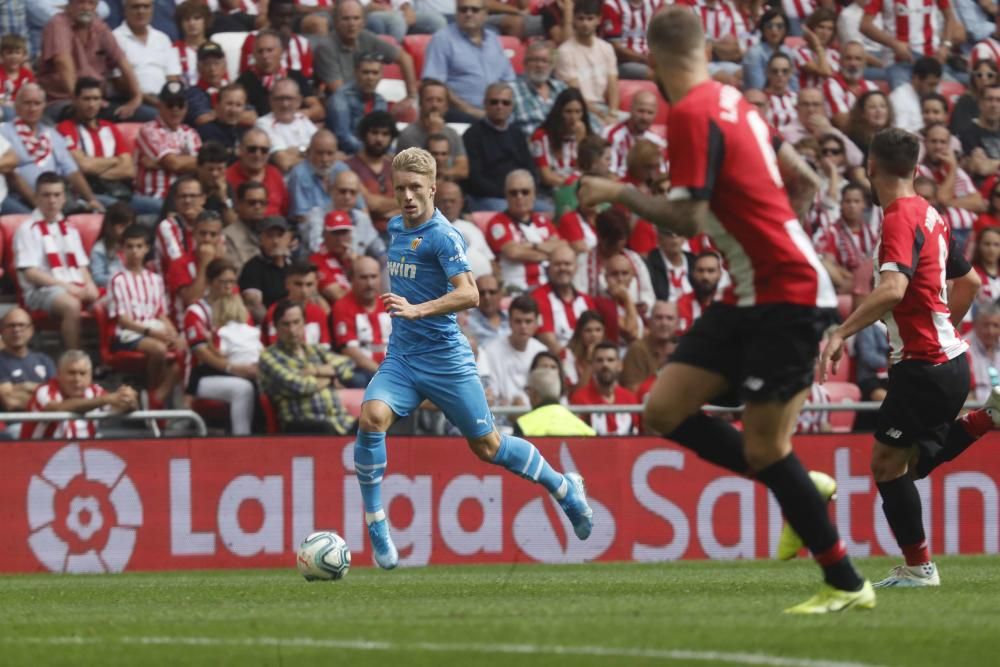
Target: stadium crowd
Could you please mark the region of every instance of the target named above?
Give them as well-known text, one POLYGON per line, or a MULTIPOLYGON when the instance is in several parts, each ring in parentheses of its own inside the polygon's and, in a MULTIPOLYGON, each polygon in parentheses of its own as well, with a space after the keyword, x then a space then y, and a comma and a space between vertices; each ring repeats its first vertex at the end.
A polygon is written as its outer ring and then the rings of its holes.
MULTIPOLYGON (((671 163, 691 157, 669 154, 665 131, 669 113, 647 66, 645 28, 661 0, 72 0, 62 3, 4 0, 0 15, 0 235, 8 310, 0 323, 0 401, 6 412, 183 407, 226 417, 233 435, 272 430, 344 434, 354 429, 358 397, 383 358, 392 323, 380 300, 391 274, 408 270, 386 262, 387 221, 399 212, 390 180, 390 157, 408 146, 426 147, 438 163, 437 206, 465 237, 481 304, 458 317, 476 352, 488 397, 495 406, 639 404, 686 329, 731 286, 726 265, 707 235, 681 239, 618 207, 590 208, 577 202, 579 179, 586 175, 612 176, 650 193, 668 193, 671 163), (56 362, 29 346, 36 328, 58 330, 64 352, 56 362), (108 367, 136 380, 110 392, 94 381, 94 371, 108 367), (98 346, 82 350, 86 329, 95 327, 98 346)), ((918 190, 940 210, 984 281, 964 332, 970 340, 974 398, 982 398, 1000 378, 1000 40, 992 3, 958 0, 858 0, 844 5, 826 0, 679 0, 700 16, 710 42, 713 77, 738 88, 766 122, 754 130, 761 142, 792 145, 813 170, 807 183, 790 184, 802 224, 838 290, 843 313, 872 288, 872 258, 881 220, 864 169, 869 140, 882 127, 900 126, 922 137, 918 190)), ((811 400, 880 399, 886 387, 888 344, 884 325, 860 333, 836 382, 814 386, 811 400)), ((637 413, 584 414, 588 428, 600 435, 641 433, 637 413)), ((94 422, 78 421, 22 426, 21 437, 94 436, 94 422)), ((802 414, 800 431, 819 432, 851 425, 820 411, 802 414)), ((451 427, 429 409, 414 427, 443 434, 451 427)))

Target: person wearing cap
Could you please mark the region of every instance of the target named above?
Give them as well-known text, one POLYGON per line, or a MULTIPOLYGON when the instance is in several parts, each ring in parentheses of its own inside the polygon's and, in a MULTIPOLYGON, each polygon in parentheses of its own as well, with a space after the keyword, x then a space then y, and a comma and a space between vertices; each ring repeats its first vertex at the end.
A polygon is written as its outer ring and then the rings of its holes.
POLYGON ((266 217, 265 211, 268 203, 268 193, 264 185, 256 181, 248 181, 239 185, 236 190, 236 206, 237 220, 225 228, 223 232, 226 240, 226 257, 239 269, 252 258, 260 254, 259 230, 263 228, 263 222, 266 217))
POLYGON ((288 224, 284 218, 277 216, 269 216, 262 221, 260 229, 260 254, 250 259, 243 267, 239 276, 238 282, 244 301, 255 322, 262 322, 269 307, 274 303, 287 296, 285 281, 286 268, 291 262, 290 251, 291 235, 288 224))
MULTIPOLYGON (((206 41, 197 50, 197 81, 185 89, 188 102, 188 112, 186 123, 197 127, 217 119, 215 108, 219 100, 221 90, 230 83, 227 77, 227 72, 225 54, 220 45, 212 41, 206 41)), ((252 125, 257 117, 255 110, 246 108, 246 100, 239 119, 239 124, 247 126, 252 125)))
POLYGON ((259 181, 267 188, 268 197, 267 215, 287 216, 289 207, 289 196, 281 171, 267 161, 271 151, 271 143, 268 135, 257 127, 251 127, 244 133, 237 148, 237 161, 227 169, 227 178, 234 188, 247 181, 259 181))
POLYGON ((155 107, 157 103, 157 96, 168 81, 180 82, 181 72, 179 59, 169 37, 163 32, 151 26, 153 15, 153 0, 124 0, 124 22, 112 31, 119 46, 132 67, 142 92, 145 104, 155 107))
POLYGON ((322 251, 314 254, 310 257, 310 262, 318 267, 319 273, 319 284, 320 292, 330 303, 334 303, 348 292, 351 286, 347 276, 351 270, 354 258, 353 243, 353 227, 350 215, 340 210, 334 210, 327 214, 324 221, 324 247, 322 251))
POLYGON ((300 111, 302 99, 298 85, 293 79, 282 79, 273 85, 270 92, 271 112, 258 119, 255 125, 268 134, 271 144, 270 162, 276 166, 285 174, 304 159, 309 142, 317 130, 317 126, 300 111))
POLYGON ((173 182, 181 175, 195 172, 197 168, 197 154, 202 144, 200 136, 194 129, 182 122, 188 109, 183 85, 178 81, 169 81, 163 86, 159 96, 159 114, 157 118, 144 124, 138 133, 135 151, 138 167, 136 178, 136 192, 151 197, 164 198, 173 182))
POLYGON ((359 56, 355 64, 355 75, 354 80, 344 84, 328 97, 326 103, 326 125, 336 134, 339 145, 345 154, 352 155, 361 150, 362 144, 356 133, 359 124, 363 116, 372 111, 388 111, 388 104, 384 97, 375 91, 382 78, 383 57, 379 54, 367 53, 359 56))
POLYGON ((254 64, 242 72, 237 81, 246 89, 250 105, 255 109, 260 117, 270 112, 270 91, 277 81, 288 78, 297 82, 301 96, 301 110, 307 118, 315 122, 322 122, 325 116, 325 111, 315 94, 312 84, 299 70, 289 69, 282 64, 283 47, 280 36, 274 30, 264 29, 257 34, 254 45, 254 64))

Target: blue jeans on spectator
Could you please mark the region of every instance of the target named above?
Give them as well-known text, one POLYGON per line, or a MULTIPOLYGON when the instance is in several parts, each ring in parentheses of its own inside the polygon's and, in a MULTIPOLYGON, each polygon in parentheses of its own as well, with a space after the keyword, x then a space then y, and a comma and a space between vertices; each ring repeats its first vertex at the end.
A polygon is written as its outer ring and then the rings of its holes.
POLYGON ((6 215, 17 214, 30 214, 32 209, 14 194, 9 192, 7 196, 0 206, 0 214, 6 215))
POLYGON ((378 11, 370 13, 367 17, 366 24, 367 29, 378 35, 388 35, 393 37, 397 42, 401 43, 407 32, 407 26, 404 17, 400 12, 390 11, 378 11))

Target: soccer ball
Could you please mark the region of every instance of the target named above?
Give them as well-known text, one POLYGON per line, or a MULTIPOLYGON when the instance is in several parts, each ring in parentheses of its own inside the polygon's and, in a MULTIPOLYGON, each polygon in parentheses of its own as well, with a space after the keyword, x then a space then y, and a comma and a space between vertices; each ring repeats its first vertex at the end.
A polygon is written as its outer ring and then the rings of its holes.
POLYGON ((309 581, 342 579, 348 572, 351 562, 351 553, 348 546, 342 537, 334 532, 319 531, 311 534, 305 538, 298 550, 296 559, 298 571, 309 581))

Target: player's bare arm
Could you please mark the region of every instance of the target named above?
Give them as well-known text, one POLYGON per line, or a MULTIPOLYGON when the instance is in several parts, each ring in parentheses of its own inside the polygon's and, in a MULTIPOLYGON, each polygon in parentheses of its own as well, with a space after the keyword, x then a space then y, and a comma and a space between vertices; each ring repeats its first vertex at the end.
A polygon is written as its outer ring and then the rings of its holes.
POLYGON ((783 142, 777 154, 780 170, 787 188, 790 203, 800 220, 804 220, 813 201, 822 184, 820 177, 809 165, 794 148, 791 144, 783 142))
POLYGON ((970 309, 983 282, 974 269, 969 271, 964 275, 951 281, 948 293, 948 306, 953 326, 958 326, 970 309))
POLYGON ((827 378, 827 370, 832 362, 832 372, 837 372, 844 350, 844 343, 846 339, 881 319, 903 299, 909 282, 908 277, 900 271, 887 270, 880 273, 879 284, 861 303, 842 324, 831 331, 827 337, 827 342, 819 359, 820 381, 825 382, 827 378))
POLYGON ((578 195, 581 205, 592 206, 604 203, 615 203, 622 204, 641 217, 659 227, 689 238, 700 232, 709 210, 708 202, 688 199, 672 199, 658 195, 646 194, 629 185, 598 177, 587 177, 582 180, 578 195))
POLYGON ((383 305, 392 317, 413 320, 448 314, 471 308, 477 307, 479 303, 479 293, 471 272, 466 272, 453 277, 449 280, 455 288, 443 296, 436 299, 419 304, 410 304, 404 297, 391 293, 382 294, 383 305))

